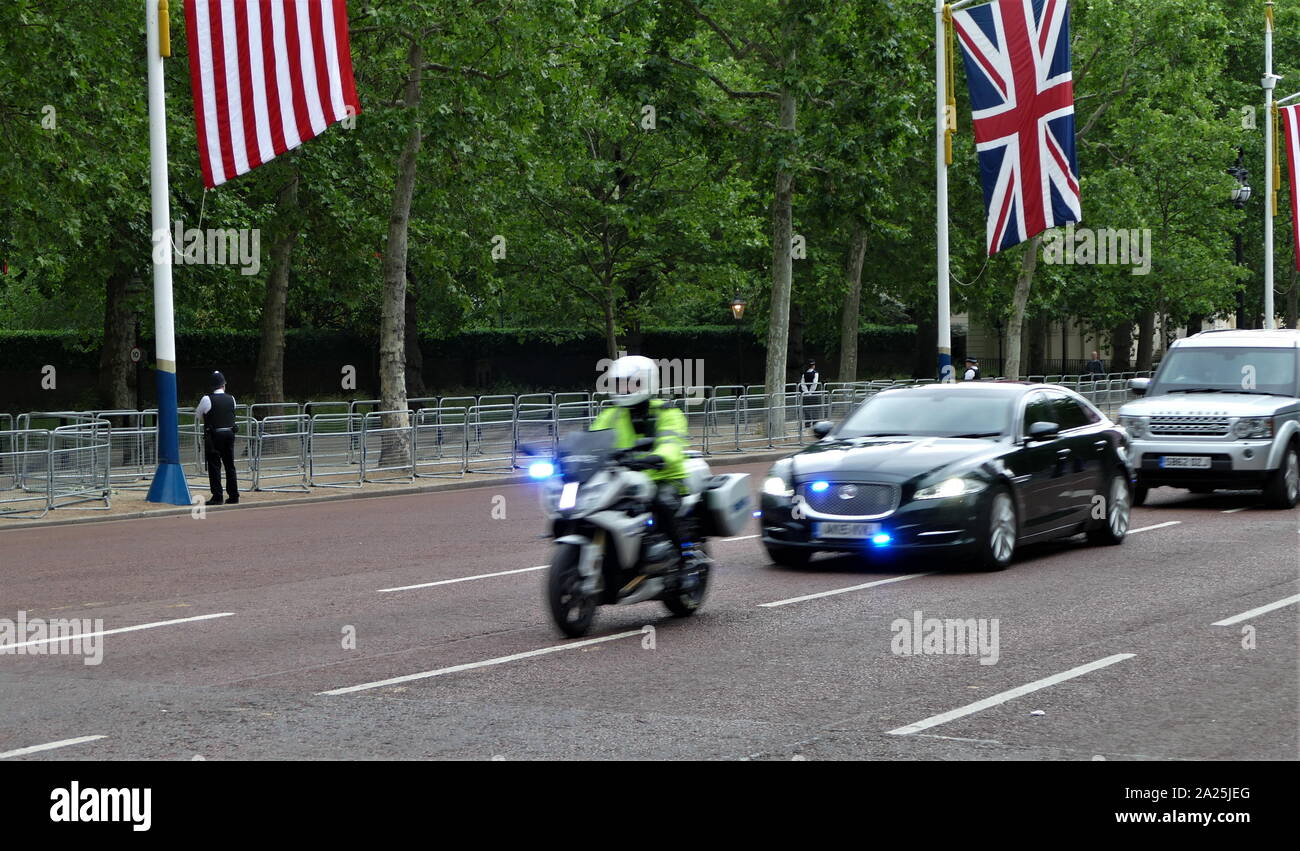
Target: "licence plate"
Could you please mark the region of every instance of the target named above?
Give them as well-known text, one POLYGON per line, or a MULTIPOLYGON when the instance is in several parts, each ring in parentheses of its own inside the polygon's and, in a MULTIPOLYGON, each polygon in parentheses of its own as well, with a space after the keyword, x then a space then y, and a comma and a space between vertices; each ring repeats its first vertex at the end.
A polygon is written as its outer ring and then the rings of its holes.
POLYGON ((1209 469, 1212 465, 1212 459, 1208 456, 1162 456, 1160 464, 1161 468, 1178 468, 1209 469))
POLYGON ((814 536, 820 538, 833 538, 866 539, 880 532, 882 524, 876 523, 844 522, 816 522, 814 526, 814 536))

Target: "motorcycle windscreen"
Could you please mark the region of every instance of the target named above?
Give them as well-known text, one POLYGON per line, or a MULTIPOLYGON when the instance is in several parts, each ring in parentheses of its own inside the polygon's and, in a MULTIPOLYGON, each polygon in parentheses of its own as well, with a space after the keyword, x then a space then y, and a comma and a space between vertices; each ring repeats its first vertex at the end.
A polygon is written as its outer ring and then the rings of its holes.
POLYGON ((585 482, 606 465, 610 456, 617 451, 617 435, 611 428, 594 431, 574 432, 564 438, 559 444, 558 458, 563 481, 585 482))

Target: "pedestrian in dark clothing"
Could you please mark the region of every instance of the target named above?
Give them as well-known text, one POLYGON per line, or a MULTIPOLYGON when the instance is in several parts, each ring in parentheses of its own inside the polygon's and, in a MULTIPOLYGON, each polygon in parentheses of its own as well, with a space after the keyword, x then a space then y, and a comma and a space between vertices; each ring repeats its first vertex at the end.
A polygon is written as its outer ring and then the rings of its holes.
POLYGON ((210 381, 212 392, 202 398, 195 410, 196 419, 201 417, 204 425, 204 443, 211 495, 208 505, 222 505, 221 471, 224 466, 226 476, 226 503, 237 504, 239 500, 236 471, 234 464, 234 442, 236 431, 236 399, 225 391, 226 381, 221 372, 217 371, 211 375, 210 381))
POLYGON ((965 370, 963 374, 963 381, 979 381, 981 376, 978 360, 972 357, 965 358, 965 370))
POLYGON ((1087 374, 1095 376, 1101 376, 1105 374, 1104 362, 1100 359, 1099 351, 1092 351, 1092 359, 1087 362, 1086 369, 1087 374))
POLYGON ((804 413, 803 427, 809 427, 819 414, 821 382, 814 360, 810 359, 807 363, 805 370, 798 385, 798 390, 801 396, 804 413))

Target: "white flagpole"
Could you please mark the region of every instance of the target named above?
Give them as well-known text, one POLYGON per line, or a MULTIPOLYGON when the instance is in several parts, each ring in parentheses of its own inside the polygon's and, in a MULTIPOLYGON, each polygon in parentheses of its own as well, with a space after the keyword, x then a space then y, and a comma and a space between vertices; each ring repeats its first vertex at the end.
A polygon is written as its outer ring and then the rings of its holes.
POLYGON ((163 54, 159 9, 166 10, 166 0, 145 0, 146 12, 151 194, 151 209, 155 331, 155 350, 158 420, 158 466, 147 497, 148 502, 190 506, 190 494, 179 456, 176 365, 172 287, 172 266, 173 250, 171 245, 165 111, 163 54))
POLYGON ((1273 228, 1275 193, 1277 188, 1274 184, 1274 144, 1273 97, 1276 78, 1273 72, 1273 1, 1265 2, 1266 10, 1265 55, 1265 72, 1261 84, 1266 93, 1265 207, 1264 296, 1264 327, 1270 329, 1275 327, 1274 314, 1274 237, 1273 228))
POLYGON ((936 0, 935 14, 936 66, 936 193, 937 288, 938 362, 938 376, 940 381, 950 381, 954 379, 951 350, 948 210, 946 149, 947 109, 946 34, 944 20, 945 0, 936 0))

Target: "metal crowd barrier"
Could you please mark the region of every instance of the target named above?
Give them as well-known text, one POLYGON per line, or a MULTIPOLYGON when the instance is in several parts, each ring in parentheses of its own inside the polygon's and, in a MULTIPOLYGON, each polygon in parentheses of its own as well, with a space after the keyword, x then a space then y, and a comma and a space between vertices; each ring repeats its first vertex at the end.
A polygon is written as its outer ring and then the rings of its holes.
MULTIPOLYGON (((502 396, 427 397, 408 400, 409 410, 383 411, 379 399, 347 402, 261 403, 237 407, 236 468, 242 486, 252 490, 304 492, 313 487, 357 488, 367 482, 404 481, 432 477, 462 477, 468 473, 510 472, 524 465, 520 447, 552 452, 567 433, 589 429, 601 410, 611 404, 606 394, 564 392, 502 396)), ((108 508, 112 489, 147 488, 157 464, 157 410, 99 410, 0 414, 0 517, 40 517, 52 509, 100 501, 108 508)), ((660 397, 686 414, 689 447, 711 454, 798 445, 808 438, 807 430, 816 420, 840 420, 866 399, 885 389, 934 383, 930 380, 901 379, 827 383, 807 394, 788 384, 781 402, 775 406, 758 385, 684 386, 664 388, 660 397)), ((1031 376, 1026 380, 1058 384, 1077 391, 1113 419, 1119 406, 1131 399, 1127 381, 1151 372, 1031 376)), ((180 408, 182 464, 190 477, 207 486, 202 432, 191 408, 180 408)))
POLYGON ((365 414, 362 420, 361 482, 390 482, 401 479, 413 480, 415 475, 411 413, 408 409, 382 411, 372 411, 365 414))

